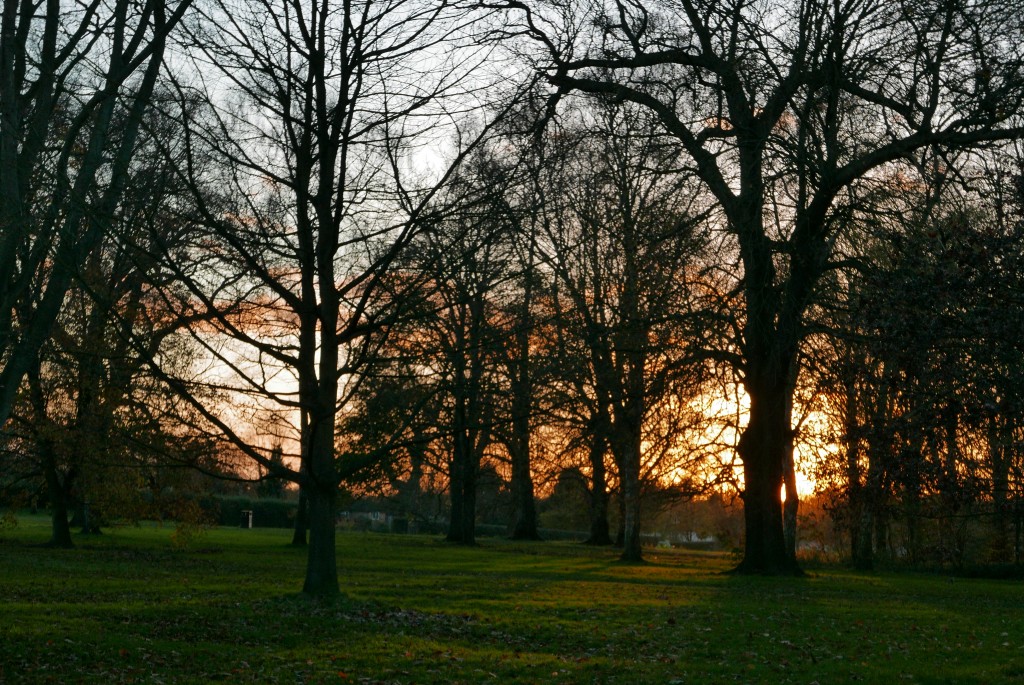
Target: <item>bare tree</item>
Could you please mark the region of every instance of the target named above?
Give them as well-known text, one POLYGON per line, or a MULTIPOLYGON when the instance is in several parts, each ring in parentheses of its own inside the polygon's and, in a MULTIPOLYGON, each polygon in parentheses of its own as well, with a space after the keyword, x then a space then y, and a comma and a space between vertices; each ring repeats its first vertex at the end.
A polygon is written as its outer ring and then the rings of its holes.
MULTIPOLYGON (((136 494, 143 458, 154 456, 175 428, 169 424, 166 391, 147 374, 144 362, 158 353, 168 364, 188 365, 188 349, 175 348, 177 322, 162 311, 152 284, 160 279, 161 266, 152 259, 148 237, 157 235, 166 243, 174 243, 189 227, 167 220, 166 210, 182 189, 176 186, 173 165, 157 151, 151 136, 143 134, 128 173, 129 181, 95 249, 87 257, 69 291, 49 339, 39 348, 28 372, 28 391, 23 401, 15 406, 14 419, 25 425, 34 437, 36 458, 46 484, 52 516, 52 546, 71 546, 68 512, 75 509, 85 531, 96 531, 102 513, 117 516, 117 508, 126 509, 136 494)), ((157 117, 146 117, 151 126, 157 117)))
POLYGON ((538 243, 541 220, 537 213, 531 186, 536 174, 526 173, 525 186, 513 197, 499 203, 514 224, 510 237, 514 251, 514 279, 517 283, 513 301, 506 303, 508 338, 501 351, 501 366, 508 380, 509 394, 509 420, 500 433, 509 453, 512 506, 510 537, 516 540, 540 540, 533 471, 533 431, 541 399, 539 390, 542 382, 543 366, 532 352, 533 346, 544 332, 536 302, 542 298, 544 284, 538 243))
POLYGON ((163 61, 167 38, 192 3, 161 0, 71 3, 54 0, 37 3, 5 0, 0 25, 0 194, 0 426, 7 422, 21 383, 59 315, 66 294, 83 263, 101 241, 125 187, 141 121, 150 101, 163 61))
POLYGON ((504 446, 509 462, 509 485, 512 503, 509 528, 510 538, 520 540, 540 540, 533 471, 534 436, 545 380, 544 363, 534 352, 535 345, 546 332, 538 306, 546 285, 539 244, 543 214, 540 204, 543 194, 538 185, 544 173, 544 157, 537 137, 516 129, 535 122, 535 96, 523 101, 519 111, 509 112, 502 123, 501 134, 482 152, 469 180, 477 189, 479 221, 490 224, 492 233, 487 239, 499 243, 503 252, 502 271, 490 297, 493 308, 495 370, 504 389, 493 422, 494 440, 504 446))
POLYGON ((448 449, 447 469, 451 509, 447 541, 465 545, 475 545, 478 481, 485 455, 496 439, 497 426, 506 420, 507 413, 499 409, 499 393, 507 390, 507 384, 498 375, 498 360, 508 340, 501 305, 511 290, 510 273, 513 257, 508 238, 511 227, 508 216, 496 215, 487 199, 479 201, 477 180, 491 175, 491 161, 484 155, 473 158, 472 170, 459 178, 468 191, 451 204, 459 208, 450 218, 422 235, 416 247, 421 269, 431 274, 426 287, 429 312, 419 321, 413 322, 410 334, 420 339, 420 363, 430 370, 442 407, 438 429, 448 449))
POLYGON ((200 99, 202 106, 181 108, 191 155, 182 173, 192 186, 197 219, 206 227, 206 236, 184 249, 170 245, 163 255, 189 293, 170 302, 181 313, 205 311, 211 320, 190 330, 194 340, 204 347, 211 363, 205 374, 169 379, 203 414, 210 430, 261 467, 300 485, 308 503, 309 545, 304 592, 328 596, 338 592, 335 546, 335 506, 339 484, 367 467, 369 455, 349 454, 337 441, 337 419, 360 382, 359 370, 372 359, 416 280, 402 281, 388 278, 397 258, 421 225, 439 181, 413 177, 406 170, 430 128, 455 108, 483 76, 472 72, 484 55, 460 51, 473 17, 455 4, 413 0, 238 3, 216 0, 201 5, 201 20, 192 25, 187 49, 194 71, 178 81, 183 105, 200 99), (221 402, 201 402, 195 388, 215 387, 221 402), (284 464, 269 459, 273 446, 285 446, 284 464))
POLYGON ((894 3, 769 0, 742 3, 716 0, 516 2, 499 3, 520 19, 517 28, 538 47, 537 65, 554 89, 550 107, 573 90, 632 101, 650 110, 690 156, 686 171, 697 176, 723 213, 723 221, 735 239, 735 252, 723 254, 723 267, 732 269, 744 295, 744 319, 733 362, 740 371, 751 408, 737 449, 744 468, 745 551, 738 571, 757 573, 799 573, 796 562, 786 551, 780 493, 792 444, 792 400, 804 316, 823 272, 829 269, 834 243, 848 222, 849 197, 867 191, 880 170, 900 168, 905 155, 922 147, 966 148, 1021 135, 1023 33, 1016 0, 970 3, 933 0, 894 3))
MULTIPOLYGON (((1012 465, 1019 460, 1012 435, 1019 427, 1021 413, 1014 388, 1019 385, 1017 342, 1020 338, 1020 269, 1021 224, 1017 218, 1014 176, 999 151, 987 151, 954 165, 948 156, 924 155, 919 164, 925 182, 909 184, 899 176, 880 186, 869 216, 856 228, 856 258, 824 280, 820 304, 809 320, 831 334, 814 336, 807 346, 808 358, 841 432, 842 462, 825 459, 821 465, 821 485, 833 488, 837 517, 849 530, 851 559, 857 567, 867 568, 897 545, 909 562, 962 563, 969 552, 964 533, 967 522, 986 514, 995 522, 990 549, 993 560, 1008 561, 1010 554, 1007 526, 1011 494, 1018 489, 1012 465), (904 535, 902 543, 890 544, 892 530, 904 535)), ((984 538, 981 526, 973 526, 976 550, 984 538)), ((851 245, 841 243, 836 250, 850 254, 851 245)))
MULTIPOLYGON (((595 121, 587 127, 563 174, 570 169, 574 179, 562 208, 546 208, 558 217, 546 226, 544 256, 558 280, 559 295, 566 301, 558 307, 587 357, 585 378, 567 381, 591 386, 583 392, 592 396, 591 424, 608 443, 618 470, 624 514, 623 560, 640 561, 641 501, 644 475, 652 465, 645 463, 645 442, 654 458, 654 438, 671 425, 651 426, 658 404, 687 384, 682 380, 700 368, 704 355, 688 342, 694 337, 688 327, 696 320, 697 258, 708 238, 699 195, 687 191, 688 178, 671 172, 680 152, 675 141, 658 133, 646 111, 634 105, 596 102, 583 113, 595 121)), ((675 419, 687 413, 679 406, 675 419)))

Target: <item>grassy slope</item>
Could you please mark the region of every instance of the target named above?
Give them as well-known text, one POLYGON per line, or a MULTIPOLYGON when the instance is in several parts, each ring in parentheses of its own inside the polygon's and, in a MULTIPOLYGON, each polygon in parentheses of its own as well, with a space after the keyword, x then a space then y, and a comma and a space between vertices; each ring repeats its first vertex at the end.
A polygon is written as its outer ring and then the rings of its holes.
POLYGON ((340 534, 339 555, 345 597, 330 606, 310 602, 298 595, 305 553, 288 547, 288 531, 220 529, 210 532, 185 553, 171 549, 169 528, 122 528, 96 538, 80 538, 77 550, 53 550, 30 545, 46 538, 45 520, 29 518, 0 539, 0 683, 45 682, 476 683, 480 682, 561 683, 978 683, 1024 682, 1024 590, 1018 582, 950 580, 944 577, 819 571, 807 579, 739 578, 721 574, 730 560, 720 555, 651 551, 646 566, 616 564, 613 552, 566 544, 487 541, 478 549, 457 549, 427 537, 340 534))

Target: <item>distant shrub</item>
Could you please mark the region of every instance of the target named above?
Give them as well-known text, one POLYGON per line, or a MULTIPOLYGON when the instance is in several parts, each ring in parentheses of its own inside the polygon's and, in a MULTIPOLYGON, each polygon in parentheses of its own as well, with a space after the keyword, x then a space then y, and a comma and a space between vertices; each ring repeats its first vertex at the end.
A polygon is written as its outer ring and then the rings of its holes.
POLYGON ((18 521, 16 514, 13 510, 8 510, 0 514, 0 530, 9 530, 17 527, 18 521))
POLYGON ((206 534, 212 522, 208 514, 196 500, 184 498, 177 501, 173 511, 172 517, 175 521, 175 529, 171 532, 170 540, 173 547, 178 550, 187 550, 199 539, 206 534))

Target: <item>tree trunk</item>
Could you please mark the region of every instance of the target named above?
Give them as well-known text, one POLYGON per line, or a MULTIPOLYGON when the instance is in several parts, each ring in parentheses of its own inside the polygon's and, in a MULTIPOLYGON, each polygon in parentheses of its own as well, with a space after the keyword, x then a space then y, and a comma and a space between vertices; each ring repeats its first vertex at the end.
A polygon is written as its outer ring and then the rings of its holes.
POLYGON ((450 468, 451 474, 450 483, 451 513, 449 531, 446 541, 469 546, 475 545, 476 489, 476 478, 477 468, 476 457, 472 439, 465 428, 465 422, 459 419, 460 412, 456 411, 456 431, 453 457, 450 468))
POLYGON ((102 517, 102 512, 98 515, 93 511, 88 500, 81 501, 76 513, 72 518, 72 526, 77 522, 81 526, 80 533, 84 535, 98 535, 102 533, 99 522, 102 517))
POLYGON ((893 555, 890 548, 888 518, 884 510, 879 506, 872 511, 872 518, 874 530, 874 551, 875 557, 882 554, 886 558, 891 560, 893 555))
MULTIPOLYGON (((907 553, 912 565, 918 565, 921 560, 920 537, 919 533, 920 513, 920 503, 918 495, 919 490, 916 485, 911 489, 907 489, 904 496, 905 502, 904 506, 907 535, 907 553)), ((878 529, 877 534, 880 549, 887 543, 882 531, 878 529)))
POLYGON ((866 476, 863 484, 857 483, 857 487, 851 491, 851 497, 856 496, 857 505, 854 509, 855 518, 850 525, 856 529, 856 542, 851 551, 852 563, 857 570, 873 570, 876 546, 883 538, 876 535, 876 528, 880 520, 878 514, 884 499, 882 466, 880 466, 881 456, 869 449, 868 454, 869 461, 866 476))
MULTIPOLYGON (((1010 511, 1009 488, 1009 471, 1010 461, 1007 455, 1009 451, 1003 438, 1004 430, 999 425, 998 416, 989 417, 988 436, 990 459, 992 466, 993 535, 990 550, 991 562, 1010 562, 1009 515, 1010 511)), ((1013 435, 1007 435, 1011 440, 1013 435)))
POLYGON ((749 419, 738 446, 738 452, 744 467, 744 493, 745 544, 743 560, 735 570, 739 573, 754 574, 801 574, 799 567, 787 552, 783 525, 782 490, 784 482, 783 467, 786 450, 791 448, 791 430, 785 419, 786 390, 781 387, 768 391, 752 386, 747 388, 750 399, 749 419))
POLYGON ((454 416, 454 440, 452 457, 449 468, 449 486, 451 506, 450 511, 449 531, 446 540, 458 544, 467 544, 465 524, 468 504, 466 500, 468 473, 467 464, 470 458, 464 427, 465 422, 462 418, 465 410, 457 400, 454 416))
POLYGON ((533 381, 531 371, 530 334, 533 322, 531 312, 534 277, 535 243, 531 235, 524 276, 521 309, 514 338, 514 347, 510 364, 512 411, 512 434, 509 447, 511 464, 511 491, 513 507, 513 518, 511 536, 512 540, 540 540, 531 468, 530 441, 531 430, 530 421, 533 403, 533 381))
POLYGON ((421 514, 421 501, 423 494, 421 483, 423 475, 423 466, 426 458, 424 452, 424 443, 421 439, 421 436, 417 436, 417 440, 408 447, 410 462, 410 473, 408 479, 402 482, 399 487, 400 505, 404 516, 411 517, 421 514))
POLYGON ((303 593, 317 597, 330 597, 339 594, 336 554, 335 521, 336 488, 327 484, 317 484, 308 489, 309 523, 309 539, 306 574, 303 593))
MULTIPOLYGON (((310 425, 308 461, 308 477, 303 485, 308 497, 308 511, 309 539, 306 574, 303 592, 316 597, 332 597, 339 593, 336 553, 336 505, 338 485, 334 461, 334 424, 332 412, 324 412, 315 416, 310 425)), ((333 398, 328 388, 321 390, 324 398, 333 398)))
POLYGON ((589 535, 584 544, 596 546, 611 546, 613 543, 610 533, 610 528, 607 515, 608 501, 609 499, 607 491, 599 494, 592 492, 592 499, 600 499, 600 504, 592 506, 589 535))
POLYGON ((871 555, 871 516, 867 501, 868 491, 860 479, 860 470, 857 460, 857 456, 847 444, 847 475, 848 521, 847 525, 850 536, 850 559, 854 568, 860 570, 871 570, 873 565, 871 555))
POLYGON ((858 398, 852 372, 853 362, 848 360, 844 368, 847 374, 844 380, 844 439, 849 517, 848 526, 850 537, 850 558, 854 569, 867 571, 873 569, 871 514, 869 504, 872 469, 869 464, 867 477, 862 482, 861 451, 861 439, 859 435, 858 408, 858 398))
POLYGON ((585 544, 600 546, 611 546, 612 542, 608 520, 609 494, 607 487, 607 474, 604 461, 605 455, 605 444, 603 436, 596 435, 592 438, 589 454, 591 467, 590 510, 590 532, 585 544))
POLYGON ((629 454, 624 455, 621 471, 622 483, 623 515, 623 535, 621 560, 629 562, 642 562, 641 534, 641 499, 639 474, 640 466, 640 456, 638 451, 631 450, 629 454))
POLYGON ((450 503, 449 524, 446 542, 461 543, 463 539, 463 531, 462 527, 464 503, 463 466, 458 454, 454 454, 449 466, 449 491, 450 503))
MULTIPOLYGON (((625 502, 621 485, 621 476, 620 478, 620 486, 617 493, 616 502, 618 509, 618 525, 615 537, 613 543, 615 547, 623 548, 625 544, 625 502)), ((621 475, 621 467, 620 472, 621 475)))
POLYGON ((69 511, 67 492, 65 486, 62 482, 52 455, 47 455, 43 460, 48 493, 51 509, 51 537, 46 546, 62 548, 74 548, 68 515, 69 511))
POLYGON ((35 415, 34 419, 36 432, 35 440, 41 455, 41 461, 51 509, 51 537, 47 544, 52 547, 69 548, 74 546, 71 536, 69 518, 69 496, 75 475, 73 469, 61 477, 56 456, 57 445, 56 440, 48 431, 54 428, 49 423, 46 413, 46 404, 40 378, 40 361, 37 353, 27 373, 30 392, 30 399, 35 415))
POLYGON ((1024 508, 1021 504, 1021 498, 1018 492, 1014 497, 1013 512, 1014 510, 1014 564, 1020 567, 1024 553, 1024 545, 1021 544, 1024 542, 1024 508))
MULTIPOLYGON (((96 480, 99 465, 109 461, 109 439, 113 407, 118 406, 113 394, 119 391, 128 391, 127 387, 104 387, 105 374, 104 341, 109 335, 109 302, 106 295, 94 290, 92 306, 85 319, 81 347, 72 353, 76 370, 76 384, 75 415, 70 432, 72 443, 69 447, 70 463, 83 472, 78 485, 78 503, 72 522, 80 525, 82 534, 99 533, 99 526, 93 524, 89 503, 90 487, 96 480)), ((100 251, 95 251, 90 255, 83 268, 85 274, 100 273, 100 251)), ((123 379, 125 386, 130 385, 129 379, 123 379)), ((106 363, 111 367, 116 366, 111 360, 106 363)))
POLYGON ((476 495, 476 470, 470 459, 463 457, 458 465, 453 467, 453 472, 458 472, 458 478, 453 477, 450 484, 451 512, 449 530, 446 540, 461 545, 471 546, 475 545, 476 495))
POLYGON ((796 479, 794 446, 795 432, 793 428, 793 389, 796 385, 799 367, 795 362, 791 367, 785 394, 783 425, 785 429, 782 460, 785 497, 783 505, 783 526, 785 549, 788 562, 792 568, 797 568, 797 523, 799 507, 799 496, 796 485, 796 479))
POLYGON ((871 508, 865 502, 861 508, 858 518, 853 524, 857 529, 856 541, 852 553, 853 567, 859 570, 868 571, 872 570, 874 565, 873 542, 873 517, 871 508))
POLYGON ((799 497, 796 485, 796 479, 792 439, 791 438, 785 451, 786 455, 784 459, 783 470, 785 493, 785 499, 783 507, 783 524, 786 553, 789 563, 795 568, 797 564, 797 524, 799 505, 799 497))
POLYGON ((513 523, 510 537, 514 540, 540 540, 530 460, 529 427, 528 417, 514 417, 513 437, 510 444, 511 469, 511 491, 513 503, 513 523))
POLYGON ((308 497, 305 487, 299 486, 299 496, 291 545, 298 547, 305 547, 307 544, 308 522, 308 497))
POLYGON ((745 486, 743 496, 744 506, 745 536, 744 559, 735 571, 742 573, 779 574, 795 572, 786 552, 782 519, 781 489, 783 480, 780 461, 773 463, 766 459, 745 459, 744 464, 745 486))
POLYGON ((468 473, 464 481, 464 486, 462 516, 462 534, 460 544, 473 547, 476 543, 475 538, 476 508, 476 464, 470 463, 467 467, 468 473))
POLYGON ((640 414, 634 406, 629 406, 619 413, 620 418, 613 429, 616 433, 612 440, 619 468, 622 509, 622 546, 623 550, 620 560, 630 562, 642 562, 641 535, 641 490, 640 475, 642 451, 641 434, 639 419, 640 414))
POLYGON ((533 490, 532 478, 529 474, 529 467, 526 466, 526 477, 518 477, 514 467, 511 485, 514 510, 514 521, 510 537, 514 540, 542 540, 538 528, 538 520, 533 490))

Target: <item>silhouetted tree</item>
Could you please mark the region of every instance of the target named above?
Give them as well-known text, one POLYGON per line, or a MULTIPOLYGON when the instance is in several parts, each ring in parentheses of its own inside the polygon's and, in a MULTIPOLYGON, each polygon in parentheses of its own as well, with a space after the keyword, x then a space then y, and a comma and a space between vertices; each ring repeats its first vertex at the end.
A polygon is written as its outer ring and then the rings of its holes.
POLYGON ((721 212, 723 224, 733 238, 732 249, 722 251, 722 268, 731 270, 745 297, 741 334, 730 349, 751 405, 738 447, 744 470, 745 549, 738 571, 754 573, 799 573, 797 565, 786 549, 780 493, 792 444, 792 398, 805 315, 851 210, 850 198, 870 191, 873 176, 903 167, 906 155, 927 146, 959 150, 1021 135, 1023 28, 1007 18, 1019 10, 1014 0, 978 4, 938 1, 878 4, 762 0, 750 3, 723 3, 716 0, 667 0, 663 2, 505 2, 515 32, 534 41, 537 65, 554 89, 551 108, 568 93, 583 92, 636 103, 656 116, 665 134, 676 140, 690 158, 686 169, 697 177, 721 212))
POLYGON ((389 278, 398 257, 416 233, 440 179, 413 179, 405 172, 416 139, 442 116, 443 104, 466 94, 462 81, 483 55, 453 57, 473 16, 454 4, 412 1, 295 3, 268 1, 247 4, 212 1, 203 5, 202 19, 191 25, 187 50, 191 73, 177 79, 182 102, 205 101, 199 110, 183 107, 182 118, 191 155, 182 173, 192 186, 196 212, 208 235, 185 250, 167 250, 163 256, 189 292, 172 303, 183 314, 198 309, 211 315, 207 323, 190 331, 209 356, 212 369, 206 377, 168 378, 205 418, 209 430, 252 461, 299 485, 307 501, 309 540, 304 592, 315 596, 338 593, 335 541, 335 507, 339 485, 371 466, 374 455, 337 449, 337 418, 359 384, 359 371, 376 353, 404 298, 389 278), (196 401, 195 390, 213 385, 222 397, 215 403, 196 401), (269 457, 278 442, 287 448, 283 468, 269 457))
POLYGON ((0 18, 0 194, 0 428, 7 422, 22 382, 60 314, 67 293, 88 258, 96 250, 107 231, 127 185, 140 127, 158 81, 168 36, 191 5, 191 0, 172 3, 162 0, 66 3, 55 0, 36 4, 5 0, 0 18))

